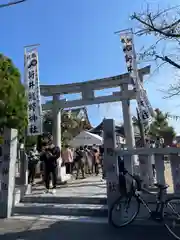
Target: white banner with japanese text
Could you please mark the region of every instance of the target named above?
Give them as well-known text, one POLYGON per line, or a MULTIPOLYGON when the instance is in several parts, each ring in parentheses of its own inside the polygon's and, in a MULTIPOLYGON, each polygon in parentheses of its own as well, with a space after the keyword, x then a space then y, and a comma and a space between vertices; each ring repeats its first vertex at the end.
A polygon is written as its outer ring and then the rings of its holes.
POLYGON ((137 100, 138 108, 140 116, 142 123, 147 123, 151 121, 153 116, 154 116, 154 112, 152 107, 147 97, 146 91, 144 89, 139 77, 137 65, 136 56, 133 40, 133 34, 130 32, 125 32, 120 35, 121 42, 123 45, 123 51, 125 55, 125 59, 128 71, 132 80, 132 83, 137 94, 137 100))
POLYGON ((28 102, 28 110, 27 108, 28 114, 28 122, 27 135, 30 136, 41 135, 42 133, 42 111, 40 93, 39 72, 38 53, 36 48, 32 50, 25 53, 25 77, 26 91, 28 102))

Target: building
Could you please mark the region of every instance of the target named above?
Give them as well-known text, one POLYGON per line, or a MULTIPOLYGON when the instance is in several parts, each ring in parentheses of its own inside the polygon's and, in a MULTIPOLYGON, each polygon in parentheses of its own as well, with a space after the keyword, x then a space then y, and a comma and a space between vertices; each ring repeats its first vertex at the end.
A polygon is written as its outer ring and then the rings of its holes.
POLYGON ((91 126, 88 116, 87 109, 86 107, 80 107, 82 108, 78 108, 64 109, 64 110, 78 118, 82 120, 80 121, 85 121, 91 126))
MULTIPOLYGON (((125 137, 125 133, 124 128, 122 123, 122 125, 116 124, 115 128, 116 134, 116 140, 118 145, 122 144, 122 147, 125 147, 126 142, 125 137)), ((89 131, 92 133, 97 134, 101 136, 103 136, 103 120, 99 125, 94 128, 90 129, 89 131)), ((136 141, 136 146, 138 147, 140 143, 140 132, 138 126, 137 126, 134 124, 133 126, 135 139, 136 141)))
MULTIPOLYGON (((88 116, 87 109, 86 107, 81 107, 79 108, 63 109, 63 111, 64 111, 75 116, 83 121, 87 121, 91 126, 88 116)), ((48 112, 52 112, 50 111, 43 111, 43 115, 47 114, 48 112)))

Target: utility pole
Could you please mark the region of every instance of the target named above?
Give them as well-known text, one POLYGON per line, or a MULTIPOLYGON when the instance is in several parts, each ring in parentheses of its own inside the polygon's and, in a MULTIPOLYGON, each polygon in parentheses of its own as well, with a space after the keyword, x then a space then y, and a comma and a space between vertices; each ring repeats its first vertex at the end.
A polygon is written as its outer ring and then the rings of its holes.
POLYGON ((10 6, 22 3, 28 0, 20 0, 18 1, 13 1, 8 3, 0 4, 0 8, 6 7, 10 7, 10 6))

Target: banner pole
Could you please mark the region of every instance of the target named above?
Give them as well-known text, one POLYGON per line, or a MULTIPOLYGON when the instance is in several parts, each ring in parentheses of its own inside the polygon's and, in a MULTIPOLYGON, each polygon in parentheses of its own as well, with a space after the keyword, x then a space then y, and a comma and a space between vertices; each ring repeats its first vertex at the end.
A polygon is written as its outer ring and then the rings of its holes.
POLYGON ((123 45, 123 50, 127 67, 127 69, 133 81, 134 88, 136 91, 137 98, 136 98, 140 116, 142 122, 144 125, 147 121, 149 123, 152 118, 153 114, 153 110, 145 92, 143 85, 140 80, 137 65, 135 48, 134 43, 133 34, 133 30, 131 29, 127 29, 129 30, 124 30, 117 32, 120 36, 122 45, 123 45))

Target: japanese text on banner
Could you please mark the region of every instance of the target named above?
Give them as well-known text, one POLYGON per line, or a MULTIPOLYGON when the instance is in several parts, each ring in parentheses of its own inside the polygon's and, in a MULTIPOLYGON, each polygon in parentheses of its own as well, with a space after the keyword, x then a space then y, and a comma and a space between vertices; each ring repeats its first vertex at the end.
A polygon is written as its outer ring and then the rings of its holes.
POLYGON ((122 35, 121 36, 121 42, 123 45, 123 51, 125 55, 125 59, 127 67, 127 69, 132 79, 132 83, 137 94, 137 102, 141 120, 143 123, 151 121, 151 116, 153 116, 154 115, 153 110, 149 101, 147 97, 146 91, 144 89, 141 83, 139 78, 137 66, 136 57, 133 41, 133 37, 132 33, 128 32, 130 33, 125 33, 122 35))
POLYGON ((25 54, 25 68, 26 86, 26 90, 28 101, 28 125, 27 134, 28 136, 37 135, 41 135, 42 133, 42 111, 40 97, 40 93, 38 65, 38 55, 37 50, 33 50, 28 52, 25 54))

